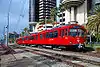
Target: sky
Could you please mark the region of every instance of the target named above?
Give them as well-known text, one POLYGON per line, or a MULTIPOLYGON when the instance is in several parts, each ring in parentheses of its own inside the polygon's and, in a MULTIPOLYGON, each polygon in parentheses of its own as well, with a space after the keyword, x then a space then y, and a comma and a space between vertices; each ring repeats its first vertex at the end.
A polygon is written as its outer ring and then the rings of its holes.
MULTIPOLYGON (((28 8, 29 0, 12 0, 10 9, 9 18, 10 18, 9 22, 10 24, 9 28, 9 32, 11 32, 15 31, 19 33, 20 32, 24 29, 22 28, 28 27, 28 22, 29 24, 28 19, 28 15, 29 11, 28 8)), ((8 19, 7 21, 8 14, 8 10, 10 2, 10 0, 0 0, 0 38, 2 36, 4 31, 4 27, 7 27, 7 25, 8 19)), ((60 0, 57 0, 57 7, 58 5, 58 4, 60 0)))

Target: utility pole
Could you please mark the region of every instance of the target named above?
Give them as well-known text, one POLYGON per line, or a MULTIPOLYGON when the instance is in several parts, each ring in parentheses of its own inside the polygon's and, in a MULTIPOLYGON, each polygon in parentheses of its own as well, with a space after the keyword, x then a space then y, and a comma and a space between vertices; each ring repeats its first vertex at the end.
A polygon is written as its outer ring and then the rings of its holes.
POLYGON ((9 13, 8 11, 7 22, 8 20, 7 27, 7 45, 8 47, 9 39, 9 13))
POLYGON ((10 0, 8 11, 7 16, 7 23, 8 21, 7 26, 7 45, 8 47, 9 39, 9 17, 11 4, 12 0, 10 0))
POLYGON ((4 29, 3 34, 4 37, 3 41, 4 39, 4 45, 5 43, 5 39, 6 41, 5 34, 5 27, 4 25, 4 29))

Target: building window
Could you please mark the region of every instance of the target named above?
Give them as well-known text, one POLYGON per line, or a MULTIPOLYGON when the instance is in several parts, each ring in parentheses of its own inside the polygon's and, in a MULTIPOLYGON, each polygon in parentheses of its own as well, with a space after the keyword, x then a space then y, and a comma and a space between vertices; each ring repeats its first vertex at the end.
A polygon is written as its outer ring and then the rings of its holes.
POLYGON ((62 19, 60 19, 60 22, 62 22, 62 19))
POLYGON ((65 13, 63 13, 63 16, 65 16, 65 13))
POLYGON ((63 23, 65 20, 65 18, 63 18, 63 23))
POLYGON ((60 13, 60 17, 66 16, 65 15, 65 13, 61 14, 60 13))

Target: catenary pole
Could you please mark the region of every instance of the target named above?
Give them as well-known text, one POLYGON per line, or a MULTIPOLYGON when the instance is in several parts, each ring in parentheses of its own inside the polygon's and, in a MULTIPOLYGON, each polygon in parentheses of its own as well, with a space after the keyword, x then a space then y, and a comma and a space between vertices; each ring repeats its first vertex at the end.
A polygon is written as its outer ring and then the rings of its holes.
POLYGON ((5 43, 5 39, 6 41, 5 36, 5 27, 4 25, 3 37, 4 37, 3 41, 4 39, 4 45, 5 43))
POLYGON ((10 0, 8 11, 7 16, 7 45, 8 47, 9 39, 9 21, 10 15, 9 17, 10 11, 12 0, 10 0))
POLYGON ((8 44, 9 42, 9 23, 10 15, 9 17, 10 11, 12 0, 8 0, 11 2, 9 2, 9 6, 7 16, 7 23, 8 21, 7 26, 7 45, 9 48, 8 47, 9 51, 11 51, 12 56, 17 60, 17 58, 13 55, 12 51, 14 51, 11 47, 10 48, 8 44))

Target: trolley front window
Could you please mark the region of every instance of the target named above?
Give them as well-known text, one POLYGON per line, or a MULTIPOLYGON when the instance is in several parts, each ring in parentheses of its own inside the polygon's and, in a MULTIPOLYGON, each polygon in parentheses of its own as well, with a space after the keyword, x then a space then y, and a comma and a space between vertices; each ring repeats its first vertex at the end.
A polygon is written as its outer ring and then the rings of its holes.
POLYGON ((69 34, 71 36, 77 36, 77 29, 70 29, 69 34))
POLYGON ((85 35, 83 30, 82 29, 78 29, 78 36, 84 36, 85 35))
POLYGON ((73 37, 78 36, 84 36, 84 31, 81 29, 70 29, 69 34, 71 36, 75 36, 73 37))

